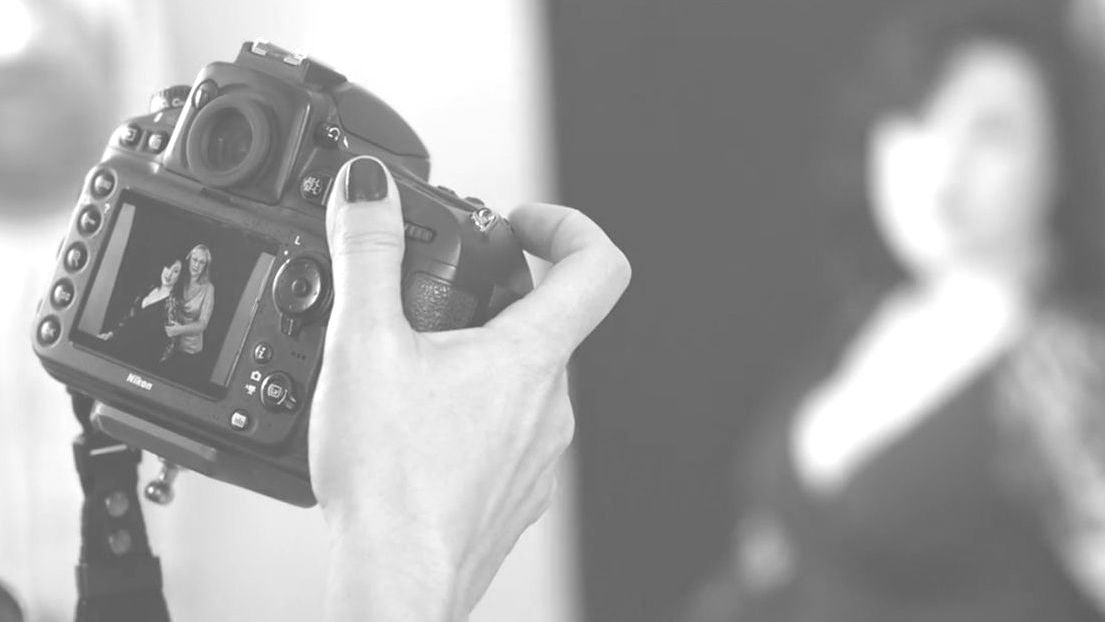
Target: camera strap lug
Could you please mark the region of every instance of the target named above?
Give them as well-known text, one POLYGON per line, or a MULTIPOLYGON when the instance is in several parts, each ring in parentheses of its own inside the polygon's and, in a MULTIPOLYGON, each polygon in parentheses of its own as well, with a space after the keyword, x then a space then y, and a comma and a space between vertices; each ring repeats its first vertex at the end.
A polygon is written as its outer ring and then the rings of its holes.
POLYGON ((84 496, 81 514, 81 545, 79 562, 76 568, 78 596, 75 618, 77 622, 169 622, 170 618, 162 591, 162 578, 159 560, 151 551, 137 491, 140 452, 95 429, 91 422, 93 399, 71 391, 73 410, 84 431, 73 442, 74 457, 84 496))

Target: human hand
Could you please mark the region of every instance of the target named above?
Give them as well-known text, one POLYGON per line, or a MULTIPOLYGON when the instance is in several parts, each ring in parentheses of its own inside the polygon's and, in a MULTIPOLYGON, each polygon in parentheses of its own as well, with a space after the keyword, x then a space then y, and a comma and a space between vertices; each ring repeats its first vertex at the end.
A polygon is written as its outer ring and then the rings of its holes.
POLYGON ((556 462, 572 439, 574 423, 564 370, 573 350, 609 312, 629 283, 629 262, 595 223, 574 209, 547 205, 522 206, 510 219, 524 248, 554 264, 536 289, 482 327, 435 333, 415 333, 402 312, 400 282, 404 243, 402 215, 394 180, 373 158, 358 158, 339 171, 327 211, 327 226, 336 292, 310 424, 310 464, 313 488, 331 532, 332 548, 326 619, 457 620, 466 618, 522 532, 543 513, 554 492, 556 462))
POLYGON ((108 332, 101 333, 97 335, 97 338, 103 341, 107 341, 112 339, 114 335, 113 331, 106 331, 108 332))

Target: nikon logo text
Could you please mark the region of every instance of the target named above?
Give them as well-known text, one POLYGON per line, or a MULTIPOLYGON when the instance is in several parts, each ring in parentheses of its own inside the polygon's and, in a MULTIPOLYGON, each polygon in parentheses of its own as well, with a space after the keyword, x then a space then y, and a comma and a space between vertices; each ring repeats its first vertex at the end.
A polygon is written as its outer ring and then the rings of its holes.
POLYGON ((153 383, 134 373, 129 373, 126 379, 127 382, 133 385, 148 391, 152 389, 153 383))

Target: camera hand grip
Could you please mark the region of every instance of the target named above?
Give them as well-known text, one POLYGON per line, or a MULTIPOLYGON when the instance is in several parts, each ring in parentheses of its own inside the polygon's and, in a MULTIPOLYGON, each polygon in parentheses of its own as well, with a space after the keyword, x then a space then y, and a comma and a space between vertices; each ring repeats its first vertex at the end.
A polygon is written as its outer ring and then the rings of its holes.
POLYGON ((451 283, 422 272, 415 272, 407 278, 403 293, 403 302, 404 312, 413 328, 420 332, 429 332, 468 327, 476 313, 478 301, 475 296, 458 288, 451 283))

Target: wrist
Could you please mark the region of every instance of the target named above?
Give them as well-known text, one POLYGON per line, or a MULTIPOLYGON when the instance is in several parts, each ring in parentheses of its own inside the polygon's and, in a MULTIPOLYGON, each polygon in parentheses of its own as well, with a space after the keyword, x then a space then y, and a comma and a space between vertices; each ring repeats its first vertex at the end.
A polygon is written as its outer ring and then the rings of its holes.
POLYGON ((428 534, 410 530, 376 533, 347 524, 339 528, 331 527, 328 590, 326 600, 326 620, 401 620, 413 622, 455 622, 466 619, 466 613, 458 609, 460 582, 456 563, 447 550, 428 534))

